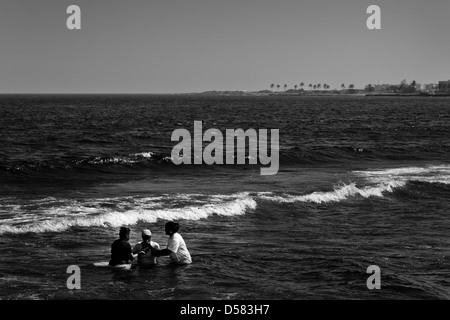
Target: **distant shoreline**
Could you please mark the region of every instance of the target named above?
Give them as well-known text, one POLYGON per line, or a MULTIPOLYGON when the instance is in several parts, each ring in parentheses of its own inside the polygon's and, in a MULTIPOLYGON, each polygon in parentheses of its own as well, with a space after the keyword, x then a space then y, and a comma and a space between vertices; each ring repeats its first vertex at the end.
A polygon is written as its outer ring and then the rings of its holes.
POLYGON ((373 94, 365 94, 365 96, 373 97, 382 96, 387 97, 385 96, 392 97, 450 97, 450 94, 444 93, 439 94, 421 93, 402 94, 398 93, 385 93, 375 94, 371 93, 373 94))
POLYGON ((206 92, 178 93, 0 93, 0 96, 96 96, 100 95, 119 96, 144 95, 165 96, 232 96, 236 97, 243 96, 255 96, 260 97, 267 96, 312 97, 340 97, 338 96, 347 97, 450 97, 450 93, 411 93, 407 94, 399 93, 363 93, 359 92, 355 93, 335 92, 305 92, 301 93, 283 92, 256 92, 234 91, 208 91, 206 92))
POLYGON ((355 93, 339 92, 302 92, 298 93, 292 92, 261 92, 227 91, 206 91, 208 92, 196 93, 180 93, 174 95, 184 95, 207 96, 280 96, 303 97, 337 97, 341 96, 350 97, 450 97, 450 94, 444 93, 439 94, 423 93, 363 93, 359 92, 355 93))

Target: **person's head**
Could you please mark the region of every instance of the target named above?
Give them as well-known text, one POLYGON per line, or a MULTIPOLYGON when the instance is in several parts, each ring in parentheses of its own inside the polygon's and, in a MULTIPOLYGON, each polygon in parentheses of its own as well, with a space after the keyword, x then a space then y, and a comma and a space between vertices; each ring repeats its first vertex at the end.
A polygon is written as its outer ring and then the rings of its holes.
POLYGON ((129 240, 130 236, 130 229, 125 227, 121 227, 119 232, 119 236, 121 240, 129 240))
POLYGON ((150 242, 151 240, 151 238, 152 234, 150 230, 146 229, 145 228, 142 232, 142 240, 145 242, 150 242))
POLYGON ((172 221, 170 221, 165 224, 165 231, 167 235, 171 235, 175 233, 179 230, 179 224, 172 221))

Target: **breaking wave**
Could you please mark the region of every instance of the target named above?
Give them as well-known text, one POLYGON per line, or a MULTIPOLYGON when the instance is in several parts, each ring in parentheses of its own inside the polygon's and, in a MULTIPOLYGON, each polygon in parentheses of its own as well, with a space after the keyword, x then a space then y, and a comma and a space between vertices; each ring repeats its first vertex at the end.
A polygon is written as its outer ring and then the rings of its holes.
POLYGON ((409 182, 421 182, 435 184, 450 184, 450 166, 446 165, 440 166, 416 167, 406 167, 376 170, 358 171, 351 172, 352 175, 364 178, 364 186, 359 186, 355 183, 351 183, 342 185, 335 186, 332 191, 316 192, 304 195, 292 195, 290 194, 276 195, 272 193, 263 193, 259 194, 259 198, 280 203, 308 202, 316 204, 338 202, 343 201, 353 197, 361 197, 365 198, 374 197, 384 197, 386 193, 391 193, 398 189, 406 187, 409 182))
POLYGON ((353 182, 334 186, 330 191, 316 191, 305 194, 295 194, 295 190, 283 193, 273 191, 251 193, 247 192, 231 194, 168 194, 146 197, 138 197, 134 196, 97 199, 81 199, 83 200, 48 198, 33 200, 20 204, 12 197, 1 199, 0 210, 1 223, 0 234, 9 233, 13 234, 49 232, 60 232, 75 227, 118 227, 124 225, 134 225, 140 221, 149 223, 153 223, 159 220, 195 220, 206 219, 214 215, 229 216, 244 215, 247 211, 256 209, 258 201, 267 201, 277 203, 295 203, 300 202, 318 204, 336 203, 353 199, 374 197, 383 198, 399 189, 414 188, 416 182, 431 184, 446 185, 450 184, 450 166, 407 167, 349 172, 353 178, 360 179, 359 183, 353 182))
MULTIPOLYGON (((165 197, 158 197, 138 199, 131 198, 109 199, 98 200, 85 203, 71 203, 64 205, 58 204, 51 201, 47 204, 48 208, 42 207, 37 213, 27 214, 24 207, 19 206, 15 208, 15 217, 8 219, 3 219, 0 228, 0 234, 10 233, 14 234, 50 232, 60 232, 73 227, 117 227, 125 225, 134 225, 139 221, 153 223, 159 220, 194 220, 205 219, 213 215, 231 216, 245 214, 246 210, 256 209, 256 201, 246 193, 235 195, 224 201, 214 201, 210 203, 206 200, 196 200, 204 204, 196 206, 179 206, 179 202, 167 203, 165 197)), ((174 197, 183 200, 183 195, 174 197)))
POLYGON ((374 197, 383 197, 383 192, 393 192, 397 188, 403 187, 406 183, 400 182, 392 182, 388 183, 385 183, 371 187, 359 187, 354 183, 349 184, 339 187, 335 187, 333 191, 323 192, 315 192, 305 195, 286 195, 282 196, 270 195, 265 194, 260 196, 261 199, 283 203, 306 202, 317 203, 317 204, 343 201, 351 197, 361 196, 365 198, 374 197))
POLYGON ((410 181, 430 183, 446 184, 450 184, 450 165, 441 165, 439 166, 415 167, 406 167, 386 169, 361 171, 354 171, 355 174, 365 178, 370 182, 377 183, 389 181, 402 182, 410 182, 410 181))

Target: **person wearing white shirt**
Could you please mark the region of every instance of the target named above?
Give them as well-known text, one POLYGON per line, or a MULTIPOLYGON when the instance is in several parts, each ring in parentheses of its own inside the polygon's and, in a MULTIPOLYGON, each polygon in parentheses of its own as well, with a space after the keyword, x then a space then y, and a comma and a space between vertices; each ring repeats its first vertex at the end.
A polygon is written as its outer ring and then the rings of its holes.
POLYGON ((179 228, 179 224, 172 221, 168 221, 165 226, 165 232, 169 237, 168 241, 167 248, 162 250, 152 249, 153 255, 157 257, 164 256, 169 256, 172 263, 183 265, 192 263, 192 259, 184 240, 182 236, 178 232, 179 228))

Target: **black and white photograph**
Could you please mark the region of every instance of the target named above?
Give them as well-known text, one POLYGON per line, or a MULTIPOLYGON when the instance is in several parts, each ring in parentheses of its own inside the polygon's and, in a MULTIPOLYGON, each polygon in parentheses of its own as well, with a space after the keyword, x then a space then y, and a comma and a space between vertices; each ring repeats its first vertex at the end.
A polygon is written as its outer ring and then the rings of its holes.
POLYGON ((274 301, 349 300, 450 300, 450 1, 446 0, 226 0, 69 0, 0 0, 0 300, 144 300, 165 301, 162 309, 182 317, 203 318, 231 316, 276 316, 274 301))

